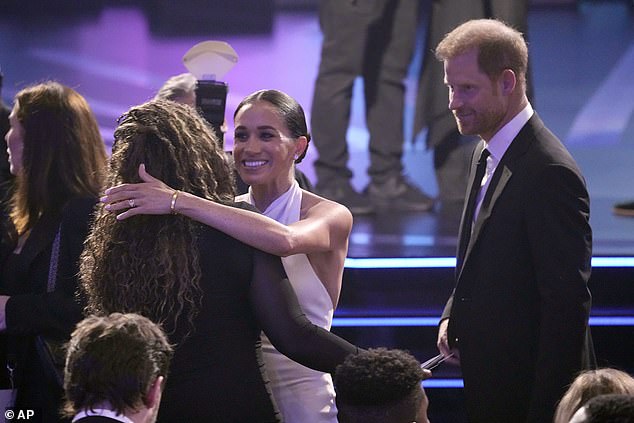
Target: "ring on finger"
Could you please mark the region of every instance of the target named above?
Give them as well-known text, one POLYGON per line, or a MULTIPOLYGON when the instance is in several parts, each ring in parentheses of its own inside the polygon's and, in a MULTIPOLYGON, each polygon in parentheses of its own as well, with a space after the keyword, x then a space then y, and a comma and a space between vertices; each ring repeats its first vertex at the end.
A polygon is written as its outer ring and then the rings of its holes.
POLYGON ((133 199, 129 199, 128 202, 130 208, 134 208, 135 206, 135 200, 133 199))

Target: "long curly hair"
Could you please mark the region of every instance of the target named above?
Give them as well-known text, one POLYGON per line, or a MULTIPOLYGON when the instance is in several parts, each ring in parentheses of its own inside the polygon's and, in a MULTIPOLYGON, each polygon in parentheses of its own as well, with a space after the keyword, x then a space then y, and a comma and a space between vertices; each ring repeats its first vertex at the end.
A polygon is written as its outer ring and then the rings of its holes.
POLYGON ((22 89, 15 97, 15 110, 17 118, 24 129, 24 144, 22 169, 16 177, 16 187, 11 200, 11 218, 19 235, 33 228, 43 213, 58 214, 71 198, 97 197, 106 171, 107 155, 97 122, 86 100, 73 89, 53 81, 48 81, 22 89))
MULTIPOLYGON (((185 310, 191 327, 201 299, 199 255, 197 244, 197 232, 201 225, 181 215, 140 215, 121 221, 100 206, 98 210, 81 259, 80 274, 81 285, 88 302, 87 312, 100 314, 117 312, 141 314, 175 329, 179 319, 185 310)), ((141 182, 138 173, 139 164, 144 163, 148 172, 173 188, 218 202, 228 203, 233 201, 235 190, 232 170, 214 132, 193 108, 165 100, 154 100, 132 108, 119 119, 119 125, 114 134, 115 139, 107 182, 108 186, 141 182)))

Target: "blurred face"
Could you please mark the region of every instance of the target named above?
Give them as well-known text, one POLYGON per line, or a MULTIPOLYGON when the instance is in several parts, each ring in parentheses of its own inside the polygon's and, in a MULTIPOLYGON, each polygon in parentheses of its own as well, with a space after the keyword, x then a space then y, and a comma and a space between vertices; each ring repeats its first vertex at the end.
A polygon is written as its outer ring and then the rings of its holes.
POLYGON ((233 153, 236 168, 244 182, 252 186, 265 185, 281 185, 282 190, 292 181, 294 169, 293 164, 295 156, 302 151, 301 137, 296 139, 292 137, 282 118, 273 105, 265 101, 260 101, 255 103, 245 105, 238 113, 235 118, 234 148, 233 153))
POLYGON ((444 61, 445 83, 449 90, 449 108, 455 117, 460 133, 466 135, 479 135, 487 142, 505 123, 505 117, 509 106, 508 97, 503 95, 502 84, 503 78, 498 78, 498 81, 491 81, 487 75, 480 71, 477 60, 478 49, 472 49, 467 52, 450 59, 444 61))
POLYGON ((196 100, 195 93, 193 92, 188 92, 181 96, 177 96, 172 100, 179 103, 185 104, 193 108, 197 107, 196 106, 196 100))
POLYGON ((13 175, 17 175, 22 169, 23 165, 24 133, 24 128, 17 118, 18 104, 16 103, 9 117, 10 128, 5 137, 7 144, 7 149, 10 168, 10 173, 13 175))

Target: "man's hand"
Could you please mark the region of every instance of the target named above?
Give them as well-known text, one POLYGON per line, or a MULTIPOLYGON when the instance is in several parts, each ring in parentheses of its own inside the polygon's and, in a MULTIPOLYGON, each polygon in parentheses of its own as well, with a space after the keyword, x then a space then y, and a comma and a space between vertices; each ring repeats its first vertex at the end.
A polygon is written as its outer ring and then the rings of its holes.
POLYGON ((437 342, 437 346, 440 352, 441 353, 446 356, 453 354, 453 357, 448 358, 446 362, 456 365, 460 365, 459 353, 457 349, 451 349, 449 345, 448 336, 448 329, 449 319, 445 319, 440 322, 439 327, 437 342))

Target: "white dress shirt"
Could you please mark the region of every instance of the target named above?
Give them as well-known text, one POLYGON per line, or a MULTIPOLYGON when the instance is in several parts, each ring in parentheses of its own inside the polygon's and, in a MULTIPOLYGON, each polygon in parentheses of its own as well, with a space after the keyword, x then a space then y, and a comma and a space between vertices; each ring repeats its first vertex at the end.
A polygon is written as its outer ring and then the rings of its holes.
POLYGON ((487 143, 486 147, 489 151, 490 155, 487 159, 487 164, 485 174, 482 180, 481 187, 477 197, 475 210, 473 218, 474 223, 482 205, 482 201, 490 184, 491 178, 497 168, 497 166, 512 142, 523 127, 533 115, 534 111, 530 103, 497 132, 487 143))

